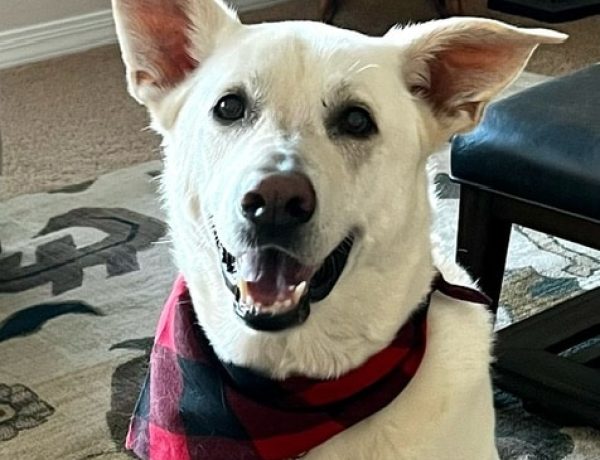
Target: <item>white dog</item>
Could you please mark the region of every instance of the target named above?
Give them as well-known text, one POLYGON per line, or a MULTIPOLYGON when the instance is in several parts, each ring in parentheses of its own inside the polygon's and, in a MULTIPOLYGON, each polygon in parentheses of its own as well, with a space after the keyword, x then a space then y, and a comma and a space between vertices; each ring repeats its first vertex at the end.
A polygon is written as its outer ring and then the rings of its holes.
MULTIPOLYGON (((359 368, 388 347, 429 293, 436 267, 450 281, 468 283, 459 267, 433 259, 430 233, 430 210, 425 163, 429 154, 454 134, 474 128, 488 102, 518 76, 537 44, 562 42, 566 36, 545 29, 525 30, 487 19, 455 18, 396 28, 376 38, 314 22, 286 22, 246 26, 219 0, 112 0, 130 93, 150 110, 153 127, 164 137, 165 163, 162 185, 177 265, 185 279, 199 324, 221 362, 233 364, 280 381, 299 376, 332 381, 359 368)), ((376 459, 489 460, 499 458, 494 444, 494 416, 489 371, 491 335, 490 319, 484 306, 433 292, 426 315, 426 348, 415 375, 389 404, 308 450, 306 459, 376 459)), ((238 458, 231 454, 202 454, 201 448, 179 458, 238 458)), ((166 449, 155 458, 173 458, 166 449)))

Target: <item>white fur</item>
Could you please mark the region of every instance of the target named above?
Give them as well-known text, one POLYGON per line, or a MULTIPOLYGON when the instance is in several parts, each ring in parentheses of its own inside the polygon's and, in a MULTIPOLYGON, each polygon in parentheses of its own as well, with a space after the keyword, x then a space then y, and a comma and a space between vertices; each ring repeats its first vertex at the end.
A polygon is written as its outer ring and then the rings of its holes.
MULTIPOLYGON (((128 80, 132 94, 149 108, 155 128, 164 136, 165 164, 163 191, 173 242, 176 263, 188 282, 199 321, 221 359, 264 371, 279 379, 295 373, 320 378, 336 377, 358 366, 389 343, 428 290, 436 264, 451 281, 470 282, 454 264, 441 261, 433 262, 425 163, 428 154, 455 132, 468 129, 476 123, 486 102, 515 78, 538 43, 556 42, 565 38, 550 31, 525 31, 487 20, 467 18, 439 21, 394 30, 378 39, 316 23, 294 22, 244 26, 219 2, 199 0, 189 9, 192 51, 200 64, 171 88, 128 80), (312 181, 320 203, 308 229, 302 260, 319 263, 353 227, 361 231, 342 277, 326 300, 313 305, 311 316, 303 326, 277 333, 261 333, 250 329, 234 315, 231 295, 222 281, 219 255, 213 239, 212 224, 230 253, 240 249, 234 211, 241 187, 265 167, 283 171, 301 167, 312 181), (329 138, 323 120, 326 104, 333 105, 340 85, 370 105, 380 133, 357 149, 365 156, 353 159, 329 138), (233 131, 215 124, 210 115, 214 103, 232 85, 244 85, 257 93, 263 105, 259 121, 249 129, 233 131), (503 69, 478 67, 474 83, 454 61, 436 67, 432 65, 442 50, 484 40, 503 60, 503 69), (431 71, 446 70, 457 90, 435 110, 426 98, 438 89, 431 71)), ((426 355, 416 376, 400 396, 385 409, 313 450, 306 459, 425 459, 490 460, 498 458, 493 440, 494 420, 489 372, 491 327, 485 308, 434 294, 429 314, 426 355)), ((137 47, 128 30, 136 17, 123 17, 121 1, 114 0, 117 24, 128 75, 134 75, 146 47, 137 47)))

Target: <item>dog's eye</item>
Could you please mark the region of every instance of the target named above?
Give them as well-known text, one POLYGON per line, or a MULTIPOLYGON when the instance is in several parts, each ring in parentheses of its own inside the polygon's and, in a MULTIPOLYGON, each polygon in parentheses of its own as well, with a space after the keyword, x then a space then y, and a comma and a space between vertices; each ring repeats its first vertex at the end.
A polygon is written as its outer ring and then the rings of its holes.
POLYGON ((342 134, 347 134, 356 137, 364 138, 369 136, 377 131, 376 126, 368 111, 360 107, 350 107, 342 113, 338 123, 338 128, 342 134))
POLYGON ((232 122, 243 118, 246 110, 246 104, 244 99, 242 96, 234 94, 230 94, 221 98, 216 105, 213 112, 216 119, 225 122, 232 122))

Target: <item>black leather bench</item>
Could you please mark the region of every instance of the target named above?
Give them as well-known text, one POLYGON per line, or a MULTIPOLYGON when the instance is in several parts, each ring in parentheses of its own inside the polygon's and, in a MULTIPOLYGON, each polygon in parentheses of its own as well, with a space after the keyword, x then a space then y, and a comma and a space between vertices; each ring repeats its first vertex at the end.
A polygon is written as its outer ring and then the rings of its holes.
MULTIPOLYGON (((533 87, 491 105, 482 122, 473 132, 455 137, 452 144, 451 161, 452 177, 461 187, 457 259, 479 282, 482 290, 492 298, 494 313, 498 305, 512 223, 517 224, 576 242, 600 250, 600 63, 580 71, 533 87)), ((499 331, 496 346, 495 379, 499 386, 523 398, 530 406, 558 418, 564 423, 584 423, 600 427, 600 340, 600 289, 595 289, 499 331), (567 356, 562 352, 578 344, 584 344, 567 356)))
POLYGON ((590 15, 600 14, 600 2, 597 0, 488 0, 487 4, 489 8, 513 15, 520 15, 551 23, 573 21, 590 15))

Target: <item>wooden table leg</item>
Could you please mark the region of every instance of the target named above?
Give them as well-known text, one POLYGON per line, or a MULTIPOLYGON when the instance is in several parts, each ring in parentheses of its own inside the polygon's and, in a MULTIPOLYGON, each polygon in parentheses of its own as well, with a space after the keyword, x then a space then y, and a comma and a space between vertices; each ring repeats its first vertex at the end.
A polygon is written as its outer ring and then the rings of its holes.
POLYGON ((337 11, 339 4, 340 0, 320 0, 320 16, 322 21, 329 24, 331 23, 337 11))
POLYGON ((447 17, 457 15, 464 15, 464 0, 434 0, 434 5, 440 17, 447 17))

